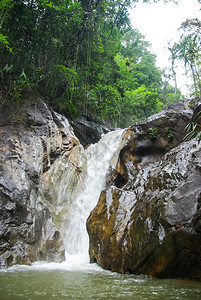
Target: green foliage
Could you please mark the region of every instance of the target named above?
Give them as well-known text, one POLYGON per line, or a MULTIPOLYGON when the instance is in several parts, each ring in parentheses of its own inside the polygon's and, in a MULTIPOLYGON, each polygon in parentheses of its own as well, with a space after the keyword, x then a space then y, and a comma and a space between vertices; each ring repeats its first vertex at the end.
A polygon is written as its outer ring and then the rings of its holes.
POLYGON ((143 36, 137 31, 131 30, 125 34, 122 40, 122 50, 113 58, 116 64, 115 75, 117 88, 121 96, 121 100, 119 104, 119 126, 125 127, 137 121, 142 120, 155 113, 159 112, 167 103, 181 99, 181 94, 178 90, 178 96, 174 96, 174 89, 167 83, 163 83, 162 78, 162 72, 155 66, 155 56, 149 52, 149 44, 145 41, 143 36), (169 91, 167 88, 168 85, 169 91))
POLYGON ((125 93, 125 98, 127 98, 132 105, 132 110, 136 117, 136 121, 138 121, 146 118, 155 113, 160 111, 162 107, 162 104, 159 99, 157 90, 153 88, 146 89, 145 85, 143 85, 136 89, 137 90, 127 91, 125 93))
POLYGON ((3 44, 10 53, 14 53, 13 52, 12 48, 11 48, 9 43, 7 39, 9 37, 2 35, 4 34, 0 33, 0 44, 3 44))
POLYGON ((194 138, 196 138, 198 142, 199 144, 201 140, 201 135, 200 128, 197 127, 200 127, 197 123, 191 122, 186 126, 187 133, 188 132, 184 138, 184 141, 188 141, 194 138))
POLYGON ((158 133, 157 128, 149 128, 149 134, 152 139, 156 139, 158 133))
POLYGON ((189 125, 188 123, 186 127, 187 133, 185 137, 184 136, 184 141, 188 141, 194 138, 196 138, 199 144, 201 140, 201 130, 200 121, 201 115, 201 111, 199 111, 196 116, 196 121, 194 122, 190 122, 189 125))
POLYGON ((155 66, 155 57, 149 51, 149 44, 137 30, 131 30, 128 14, 128 9, 136 0, 89 1, 85 0, 2 0, 0 4, 0 88, 4 89, 12 100, 21 101, 25 90, 30 89, 35 90, 51 104, 64 112, 67 116, 72 118, 84 112, 89 112, 96 117, 109 119, 113 125, 125 127, 130 125, 134 122, 145 118, 161 109, 164 104, 172 100, 172 92, 164 92, 161 71, 155 66), (164 100, 167 94, 168 101, 164 100))
POLYGON ((172 130, 170 130, 168 134, 168 138, 171 139, 173 138, 173 134, 174 135, 172 130))
POLYGON ((180 27, 183 31, 183 32, 178 43, 176 43, 170 48, 171 52, 174 52, 174 59, 181 60, 184 64, 187 72, 191 71, 192 76, 193 80, 193 87, 194 91, 193 94, 197 96, 201 96, 201 80, 200 76, 201 68, 201 36, 200 32, 201 26, 201 22, 197 19, 187 19, 180 27))
POLYGON ((4 20, 7 18, 8 18, 8 13, 10 9, 14 6, 14 1, 12 0, 2 0, 0 3, 0 46, 3 45, 3 47, 11 53, 13 54, 13 51, 8 40, 8 36, 3 34, 2 32, 2 28, 4 20))
POLYGON ((118 122, 119 110, 119 105, 121 98, 121 97, 116 88, 110 85, 105 85, 97 84, 91 92, 90 96, 89 107, 90 109, 96 117, 102 117, 100 118, 110 119, 114 125, 118 125, 117 120, 118 122))
POLYGON ((167 135, 168 139, 172 140, 170 139, 172 139, 174 135, 173 130, 169 129, 169 127, 165 128, 166 132, 167 130, 167 135))
POLYGON ((175 88, 171 86, 168 82, 169 81, 165 81, 163 84, 160 95, 161 101, 164 105, 169 105, 167 104, 172 103, 176 101, 181 101, 185 99, 183 95, 182 97, 181 91, 178 89, 176 90, 176 94, 175 92, 175 88))

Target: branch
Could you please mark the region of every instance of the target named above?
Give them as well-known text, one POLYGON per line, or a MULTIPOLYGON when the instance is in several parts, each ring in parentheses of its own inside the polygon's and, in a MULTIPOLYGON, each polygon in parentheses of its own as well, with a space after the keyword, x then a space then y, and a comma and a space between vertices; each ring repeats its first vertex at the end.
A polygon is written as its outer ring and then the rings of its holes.
POLYGON ((111 36, 115 25, 118 19, 120 13, 125 6, 127 4, 128 0, 126 0, 121 4, 120 3, 119 8, 117 13, 114 19, 114 23, 113 21, 112 26, 109 36, 107 37, 101 35, 101 37, 105 38, 105 39, 109 40, 109 39, 111 36))
POLYGON ((200 22, 197 18, 195 19, 188 19, 184 22, 182 23, 179 29, 182 28, 188 28, 186 27, 192 26, 201 27, 201 20, 200 22))

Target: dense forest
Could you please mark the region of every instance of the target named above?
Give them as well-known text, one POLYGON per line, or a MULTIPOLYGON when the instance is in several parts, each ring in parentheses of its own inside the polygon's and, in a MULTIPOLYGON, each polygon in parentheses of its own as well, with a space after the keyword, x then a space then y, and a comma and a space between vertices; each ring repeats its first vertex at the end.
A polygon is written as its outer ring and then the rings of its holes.
POLYGON ((201 85, 200 74, 201 59, 200 54, 201 45, 200 32, 201 22, 197 20, 188 20, 181 25, 181 37, 177 44, 169 45, 171 60, 171 74, 166 74, 155 65, 155 55, 151 53, 150 45, 141 33, 131 28, 128 10, 137 0, 8 0, 3 0, 0 4, 0 100, 18 102, 24 101, 29 94, 41 96, 54 108, 64 113, 67 117, 74 118, 82 114, 89 114, 96 118, 103 118, 109 120, 113 126, 126 127, 159 111, 170 102, 182 99, 181 93, 177 88, 175 65, 177 61, 186 65, 186 72, 190 70, 193 77, 193 93, 200 96, 201 85), (170 76, 175 81, 175 87, 169 84, 170 76))

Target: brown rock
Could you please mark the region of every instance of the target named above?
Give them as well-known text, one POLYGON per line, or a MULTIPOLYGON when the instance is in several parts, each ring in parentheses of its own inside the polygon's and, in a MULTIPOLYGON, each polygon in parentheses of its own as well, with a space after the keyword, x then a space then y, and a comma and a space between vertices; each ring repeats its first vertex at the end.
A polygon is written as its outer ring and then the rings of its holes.
POLYGON ((120 151, 120 159, 124 169, 124 180, 117 182, 115 178, 112 185, 102 192, 98 204, 91 213, 87 221, 87 228, 90 239, 90 258, 92 262, 96 262, 103 268, 118 272, 128 272, 136 274, 144 274, 162 277, 180 277, 201 280, 201 176, 200 172, 201 154, 201 145, 193 141, 181 143, 185 133, 185 126, 189 119, 189 111, 187 107, 187 118, 184 111, 167 112, 163 112, 151 118, 132 129, 136 133, 120 151), (173 136, 170 142, 165 129, 165 125, 173 131, 173 136), (157 135, 154 139, 150 136, 149 128, 157 128, 157 135))

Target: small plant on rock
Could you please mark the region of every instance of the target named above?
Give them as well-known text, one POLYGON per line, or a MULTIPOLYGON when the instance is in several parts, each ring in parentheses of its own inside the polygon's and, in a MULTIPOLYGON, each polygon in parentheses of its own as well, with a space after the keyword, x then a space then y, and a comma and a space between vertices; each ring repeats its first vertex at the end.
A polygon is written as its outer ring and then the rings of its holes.
POLYGON ((156 139, 158 131, 157 132, 157 128, 149 128, 149 134, 152 139, 156 139))
POLYGON ((197 121, 195 122, 189 122, 191 123, 187 124, 186 129, 188 133, 185 135, 184 140, 184 141, 188 141, 194 138, 198 141, 199 144, 201 140, 201 124, 200 126, 199 122, 201 115, 200 116, 201 112, 201 111, 199 111, 196 116, 197 117, 197 121))
POLYGON ((168 138, 171 139, 173 138, 173 131, 171 130, 169 130, 168 134, 168 138))

